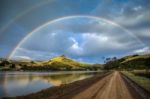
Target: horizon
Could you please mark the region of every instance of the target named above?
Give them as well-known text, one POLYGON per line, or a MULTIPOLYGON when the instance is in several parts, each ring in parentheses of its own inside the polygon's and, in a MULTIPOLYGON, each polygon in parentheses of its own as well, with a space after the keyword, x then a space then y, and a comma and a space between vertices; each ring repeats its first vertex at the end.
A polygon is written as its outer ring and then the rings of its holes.
POLYGON ((140 56, 145 55, 149 55, 150 53, 146 53, 148 54, 134 54, 126 55, 121 57, 117 57, 116 56, 112 57, 103 57, 103 62, 99 63, 93 63, 82 61, 77 60, 69 57, 65 55, 61 55, 55 56, 45 60, 32 60, 24 59, 18 58, 20 59, 15 59, 1 58, 4 59, 12 61, 21 61, 26 62, 24 61, 29 62, 33 62, 31 61, 38 62, 42 62, 51 60, 51 59, 63 56, 70 59, 75 61, 78 62, 90 64, 107 64, 105 62, 107 58, 111 58, 110 59, 115 57, 117 58, 115 59, 117 59, 117 60, 125 57, 137 55, 140 56))

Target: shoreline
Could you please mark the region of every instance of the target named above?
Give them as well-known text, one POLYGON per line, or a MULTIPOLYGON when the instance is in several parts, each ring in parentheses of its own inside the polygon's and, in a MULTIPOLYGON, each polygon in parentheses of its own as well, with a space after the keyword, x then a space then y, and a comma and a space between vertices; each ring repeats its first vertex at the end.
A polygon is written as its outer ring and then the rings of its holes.
POLYGON ((58 74, 72 74, 72 73, 76 74, 89 73, 98 73, 107 72, 102 70, 100 71, 0 71, 0 75, 4 73, 11 74, 9 75, 14 74, 20 74, 25 73, 34 74, 38 74, 36 73, 41 74, 48 74, 52 75, 56 74, 60 75, 58 74))
POLYGON ((54 99, 60 97, 65 94, 69 92, 70 91, 79 89, 81 90, 76 92, 78 93, 73 93, 69 94, 70 96, 68 97, 71 97, 84 90, 91 86, 91 85, 95 83, 100 79, 101 79, 106 76, 110 74, 112 72, 105 72, 105 73, 91 77, 84 79, 72 82, 73 83, 63 84, 59 86, 55 86, 45 89, 42 90, 38 92, 32 93, 27 95, 12 97, 5 97, 2 99, 38 99, 45 98, 54 99), (80 87, 82 86, 83 88, 80 87))

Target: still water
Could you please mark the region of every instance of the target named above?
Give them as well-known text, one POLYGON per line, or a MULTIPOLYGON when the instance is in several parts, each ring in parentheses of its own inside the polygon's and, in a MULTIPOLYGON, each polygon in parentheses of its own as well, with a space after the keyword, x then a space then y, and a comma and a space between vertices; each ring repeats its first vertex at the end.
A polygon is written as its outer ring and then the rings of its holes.
POLYGON ((90 77, 94 75, 99 74, 99 72, 89 72, 77 71, 73 71, 71 72, 0 72, 0 98, 8 96, 17 96, 24 95, 35 92, 39 91, 43 89, 48 88, 52 86, 58 86, 62 84, 66 84, 74 81, 84 79, 88 77, 90 77))

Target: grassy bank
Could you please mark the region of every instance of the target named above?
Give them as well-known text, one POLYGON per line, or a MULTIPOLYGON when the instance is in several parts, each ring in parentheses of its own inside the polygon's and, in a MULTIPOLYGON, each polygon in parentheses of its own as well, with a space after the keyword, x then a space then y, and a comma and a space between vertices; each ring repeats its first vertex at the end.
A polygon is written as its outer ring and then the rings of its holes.
POLYGON ((150 92, 150 79, 148 78, 136 75, 133 73, 126 71, 121 72, 124 74, 134 81, 138 84, 142 86, 144 88, 150 92))
POLYGON ((137 76, 141 76, 145 77, 150 78, 150 69, 148 70, 133 70, 132 73, 137 76))

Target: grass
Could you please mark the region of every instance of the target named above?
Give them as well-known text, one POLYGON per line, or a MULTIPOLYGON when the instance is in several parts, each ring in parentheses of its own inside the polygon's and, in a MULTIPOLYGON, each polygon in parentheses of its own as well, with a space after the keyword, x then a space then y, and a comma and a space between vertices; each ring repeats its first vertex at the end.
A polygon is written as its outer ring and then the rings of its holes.
POLYGON ((127 71, 123 71, 122 73, 129 77, 131 79, 144 88, 150 92, 150 79, 145 77, 135 75, 132 73, 127 71))
POLYGON ((125 60, 121 63, 125 63, 129 61, 136 60, 141 58, 146 59, 146 58, 150 58, 150 54, 144 54, 146 55, 133 56, 128 56, 124 57, 125 60))
POLYGON ((49 59, 51 60, 43 61, 20 61, 20 60, 18 61, 12 60, 8 62, 6 59, 7 65, 6 63, 2 63, 5 65, 0 70, 7 70, 3 68, 6 67, 6 66, 10 68, 10 69, 23 70, 43 70, 41 71, 46 70, 53 70, 51 71, 58 70, 62 70, 60 71, 65 70, 65 71, 74 70, 99 70, 101 67, 101 65, 97 64, 99 65, 96 65, 80 62, 77 61, 63 55, 59 56, 49 59))
POLYGON ((141 76, 145 77, 150 78, 150 69, 145 69, 147 70, 133 70, 132 72, 134 75, 141 76))
POLYGON ((46 62, 43 62, 44 65, 54 65, 54 64, 58 66, 62 66, 60 65, 61 63, 62 65, 63 66, 69 66, 73 68, 85 67, 92 66, 89 64, 78 62, 76 61, 66 57, 62 55, 63 56, 60 56, 53 58, 50 60, 46 62))

